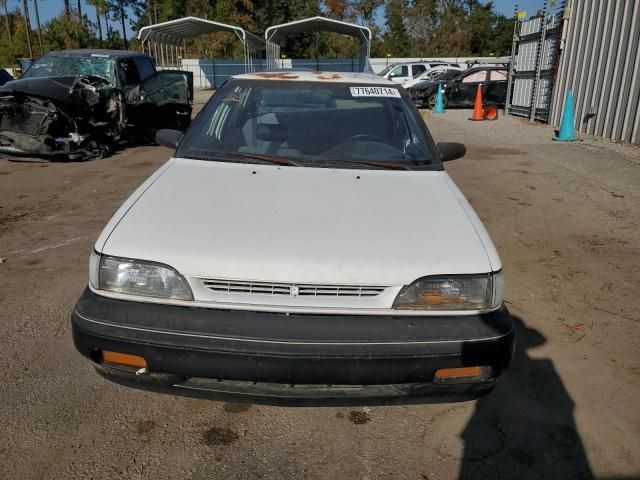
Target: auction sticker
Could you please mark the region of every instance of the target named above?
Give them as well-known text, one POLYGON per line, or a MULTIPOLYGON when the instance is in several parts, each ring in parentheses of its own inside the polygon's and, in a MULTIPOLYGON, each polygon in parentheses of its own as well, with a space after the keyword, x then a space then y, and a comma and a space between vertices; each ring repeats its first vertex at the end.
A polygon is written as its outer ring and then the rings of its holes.
POLYGON ((396 88, 378 87, 350 87, 352 97, 384 97, 401 98, 400 92, 396 88))

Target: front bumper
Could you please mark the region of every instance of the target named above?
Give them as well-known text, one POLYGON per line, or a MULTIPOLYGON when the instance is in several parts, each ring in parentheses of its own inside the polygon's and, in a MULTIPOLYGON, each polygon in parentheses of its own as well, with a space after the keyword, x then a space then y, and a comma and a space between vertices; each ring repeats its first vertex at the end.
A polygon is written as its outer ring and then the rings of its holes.
POLYGON ((508 366, 513 355, 514 331, 511 319, 505 307, 487 314, 463 316, 364 316, 288 314, 196 308, 117 300, 100 296, 86 289, 72 314, 73 341, 80 352, 95 362, 100 373, 121 384, 182 395, 271 404, 367 404, 439 402, 475 398, 490 390, 496 379, 508 366), (101 350, 107 350, 137 355, 146 358, 148 368, 143 371, 103 363, 101 350), (482 375, 453 381, 433 382, 436 369, 482 365, 482 375))
POLYGON ((425 106, 428 96, 425 91, 421 90, 413 90, 409 92, 410 97, 412 101, 416 107, 421 108, 425 106))

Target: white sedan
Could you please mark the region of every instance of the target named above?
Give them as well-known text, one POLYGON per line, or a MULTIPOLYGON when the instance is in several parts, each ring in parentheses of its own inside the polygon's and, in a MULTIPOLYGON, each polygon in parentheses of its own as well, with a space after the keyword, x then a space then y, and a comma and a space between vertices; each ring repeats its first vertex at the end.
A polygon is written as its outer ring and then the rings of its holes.
POLYGON ((215 93, 186 133, 163 130, 157 134, 157 142, 175 149, 175 154, 125 201, 97 240, 90 260, 89 284, 73 311, 72 322, 75 345, 106 378, 133 387, 218 399, 285 404, 366 404, 460 400, 486 394, 512 361, 515 328, 502 300, 502 265, 496 249, 476 214, 443 168, 442 162, 465 155, 463 144, 435 143, 404 89, 375 75, 284 71, 234 76, 215 93))
POLYGON ((404 81, 402 85, 406 90, 422 82, 433 80, 437 78, 445 73, 450 72, 456 72, 461 73, 465 70, 459 68, 446 65, 436 67, 432 68, 422 73, 404 81))

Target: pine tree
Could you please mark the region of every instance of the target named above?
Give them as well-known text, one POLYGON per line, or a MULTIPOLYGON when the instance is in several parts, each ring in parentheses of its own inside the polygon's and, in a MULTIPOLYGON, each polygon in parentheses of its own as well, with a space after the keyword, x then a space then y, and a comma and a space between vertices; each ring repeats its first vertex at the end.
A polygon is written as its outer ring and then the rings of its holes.
POLYGON ((404 19, 405 11, 407 8, 406 0, 387 0, 386 7, 386 30, 384 34, 384 47, 391 56, 396 57, 404 57, 410 55, 410 41, 404 19))

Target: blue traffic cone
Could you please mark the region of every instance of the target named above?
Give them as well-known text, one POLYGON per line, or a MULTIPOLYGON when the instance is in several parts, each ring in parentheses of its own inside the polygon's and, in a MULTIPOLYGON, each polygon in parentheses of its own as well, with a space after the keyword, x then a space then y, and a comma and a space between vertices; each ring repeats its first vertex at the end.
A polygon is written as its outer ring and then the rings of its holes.
POLYGON ((445 113, 445 110, 443 96, 443 92, 441 83, 439 81, 438 86, 438 91, 435 104, 434 113, 445 113))
POLYGON ((553 140, 570 142, 576 140, 574 129, 574 103, 573 92, 572 90, 568 90, 564 106, 564 108, 561 120, 560 128, 553 140))

